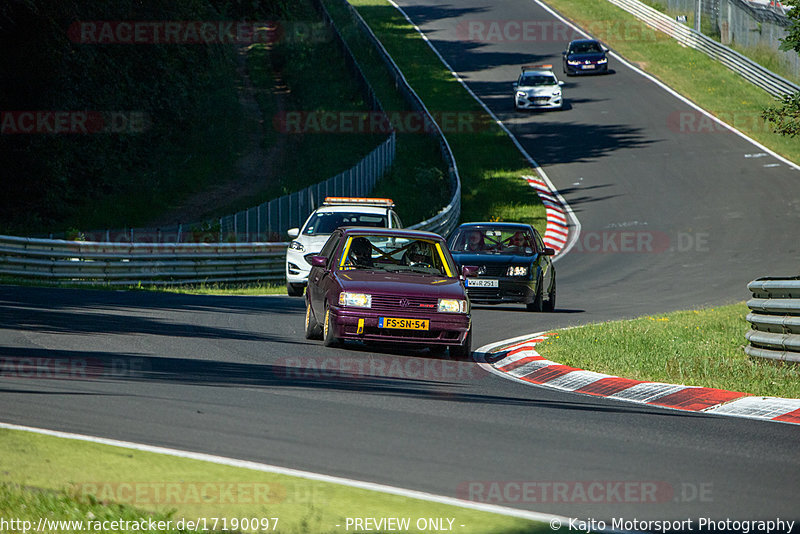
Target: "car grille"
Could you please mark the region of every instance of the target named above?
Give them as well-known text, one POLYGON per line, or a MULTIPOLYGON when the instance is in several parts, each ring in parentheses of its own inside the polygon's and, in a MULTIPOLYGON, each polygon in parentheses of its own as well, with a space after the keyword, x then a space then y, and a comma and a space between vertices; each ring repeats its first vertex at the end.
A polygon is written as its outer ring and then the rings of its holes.
POLYGON ((429 297, 415 297, 397 296, 373 295, 371 310, 378 311, 399 312, 406 311, 412 312, 425 311, 436 312, 438 305, 438 299, 429 297))
POLYGON ((549 102, 550 98, 551 97, 532 97, 528 100, 535 104, 545 104, 549 102))
POLYGON ((497 300, 501 298, 500 294, 500 290, 497 288, 476 288, 468 288, 467 292, 470 298, 474 300, 497 300))
POLYGON ((508 270, 508 266, 506 265, 491 264, 489 265, 481 266, 480 274, 478 276, 479 278, 484 277, 500 277, 505 276, 508 270))

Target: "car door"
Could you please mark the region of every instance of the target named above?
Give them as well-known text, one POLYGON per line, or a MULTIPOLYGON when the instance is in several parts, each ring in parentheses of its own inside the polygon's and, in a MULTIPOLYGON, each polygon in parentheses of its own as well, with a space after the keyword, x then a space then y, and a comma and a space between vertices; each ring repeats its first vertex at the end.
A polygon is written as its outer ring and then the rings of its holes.
POLYGON ((335 259, 337 249, 342 237, 341 231, 338 230, 333 233, 320 252, 319 255, 327 258, 326 267, 312 267, 311 271, 309 275, 307 290, 311 307, 315 317, 319 322, 324 315, 324 307, 325 295, 331 274, 331 270, 335 259))

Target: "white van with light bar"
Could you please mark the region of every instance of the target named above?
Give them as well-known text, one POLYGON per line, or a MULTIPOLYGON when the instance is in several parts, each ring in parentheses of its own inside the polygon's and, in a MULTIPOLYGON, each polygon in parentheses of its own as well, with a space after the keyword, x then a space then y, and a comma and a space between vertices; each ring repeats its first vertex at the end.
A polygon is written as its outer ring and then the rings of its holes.
POLYGON ((322 205, 309 216, 301 228, 293 228, 287 231, 292 240, 287 249, 285 266, 287 293, 291 296, 302 296, 311 267, 310 258, 319 253, 323 246, 335 229, 341 226, 353 226, 395 228, 403 228, 402 223, 394 208, 395 204, 391 199, 383 198, 337 197, 326 197, 322 205))

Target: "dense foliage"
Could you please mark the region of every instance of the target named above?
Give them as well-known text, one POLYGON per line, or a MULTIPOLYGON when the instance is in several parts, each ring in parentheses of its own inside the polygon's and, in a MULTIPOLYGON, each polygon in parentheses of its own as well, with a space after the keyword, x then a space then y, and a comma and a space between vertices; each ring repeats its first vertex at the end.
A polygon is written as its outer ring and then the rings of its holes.
POLYGON ((249 21, 282 19, 291 7, 291 0, 148 0, 99 0, 95 2, 28 0, 13 0, 0 3, 0 88, 2 187, 0 198, 0 234, 33 229, 43 231, 68 225, 96 224, 96 220, 85 220, 93 201, 104 198, 106 205, 121 197, 136 197, 144 209, 131 208, 131 213, 121 214, 111 224, 137 224, 161 203, 199 185, 186 180, 202 181, 215 173, 225 172, 236 141, 236 90, 235 85, 236 45, 222 44, 88 43, 78 31, 86 21, 249 21), (58 112, 67 116, 63 125, 77 122, 76 128, 59 129, 58 112))

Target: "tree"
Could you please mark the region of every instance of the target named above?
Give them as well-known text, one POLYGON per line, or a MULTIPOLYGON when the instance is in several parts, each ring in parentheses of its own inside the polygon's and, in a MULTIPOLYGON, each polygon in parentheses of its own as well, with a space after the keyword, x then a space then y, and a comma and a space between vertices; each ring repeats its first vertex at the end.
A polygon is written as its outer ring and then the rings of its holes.
MULTIPOLYGON (((791 137, 797 136, 800 132, 800 91, 789 95, 785 95, 776 103, 766 108, 762 113, 762 117, 769 122, 777 133, 791 137)), ((800 0, 788 0, 786 3, 789 8, 787 16, 791 23, 787 30, 787 36, 781 39, 782 43, 780 49, 786 51, 794 51, 800 53, 800 0)))

